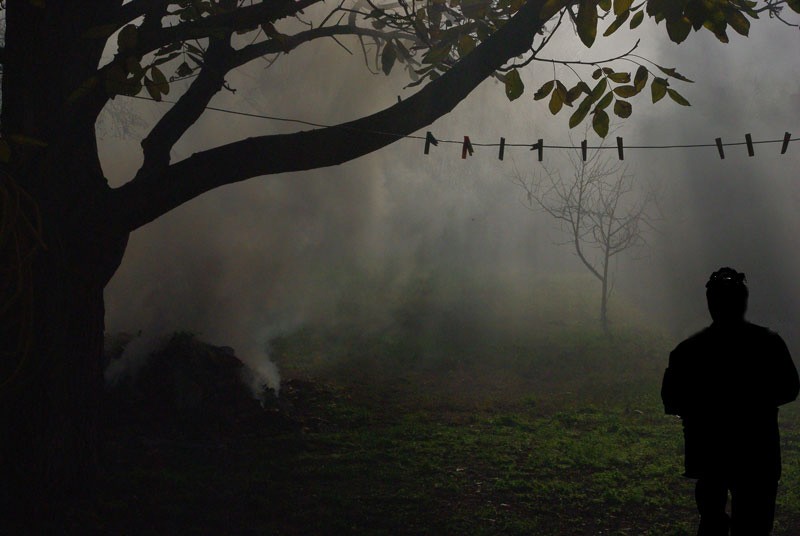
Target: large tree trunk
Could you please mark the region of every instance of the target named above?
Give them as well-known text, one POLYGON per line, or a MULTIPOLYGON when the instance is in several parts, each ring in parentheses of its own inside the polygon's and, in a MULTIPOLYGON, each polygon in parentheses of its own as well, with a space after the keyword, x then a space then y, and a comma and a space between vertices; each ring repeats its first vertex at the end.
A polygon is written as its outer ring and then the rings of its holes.
POLYGON ((89 489, 96 471, 99 425, 98 417, 103 393, 102 358, 104 327, 103 288, 120 262, 125 242, 124 236, 111 239, 100 230, 53 212, 43 210, 41 244, 24 241, 26 234, 22 234, 23 249, 31 245, 32 261, 26 266, 23 259, 5 256, 4 262, 14 263, 6 271, 17 275, 15 298, 6 317, 18 320, 3 322, 0 403, 0 457, 2 464, 2 483, 0 491, 7 521, 28 523, 32 520, 57 528, 69 503, 89 489))
POLYGON ((87 29, 107 15, 114 3, 79 0, 67 3, 47 3, 47 10, 33 2, 7 3, 0 134, 11 146, 0 167, 0 201, 4 204, 0 232, 0 478, 1 524, 21 521, 29 534, 31 521, 59 532, 60 520, 55 518, 69 500, 78 497, 96 472, 98 416, 102 394, 103 289, 120 262, 127 234, 109 229, 105 210, 108 187, 98 159, 94 130, 95 112, 101 100, 68 107, 69 95, 94 73, 104 46, 102 40, 79 39, 87 29))
POLYGON ((103 352, 104 319, 103 288, 120 263, 128 235, 110 231, 103 223, 103 200, 108 189, 97 168, 70 156, 80 154, 80 146, 58 150, 67 160, 54 159, 48 154, 30 168, 0 169, 3 191, 16 199, 0 248, 4 281, 0 311, 5 307, 0 324, 0 498, 4 511, 0 517, 14 528, 29 527, 32 522, 54 529, 60 528, 70 503, 92 488, 92 480, 96 472, 99 425, 98 417, 103 395, 103 352), (48 175, 59 173, 59 180, 87 185, 80 197, 58 194, 59 187, 48 175))

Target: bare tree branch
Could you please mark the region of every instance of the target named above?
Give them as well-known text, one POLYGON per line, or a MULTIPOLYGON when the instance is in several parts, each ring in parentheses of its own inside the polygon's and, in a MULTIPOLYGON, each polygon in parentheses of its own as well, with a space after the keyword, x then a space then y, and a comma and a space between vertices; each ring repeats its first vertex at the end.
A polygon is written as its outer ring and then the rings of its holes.
POLYGON ((641 196, 631 205, 631 194, 636 194, 632 176, 623 164, 601 156, 601 149, 595 149, 584 162, 577 152, 567 155, 574 174, 570 180, 564 180, 559 173, 545 168, 542 174, 527 180, 516 171, 515 182, 525 190, 529 208, 537 207, 556 220, 569 235, 569 243, 584 266, 602 284, 600 316, 603 327, 607 330, 607 304, 613 286, 610 282, 613 276, 610 263, 615 256, 644 242, 642 223, 646 223, 649 209, 654 199, 650 194, 641 196), (596 251, 591 258, 587 248, 596 251))

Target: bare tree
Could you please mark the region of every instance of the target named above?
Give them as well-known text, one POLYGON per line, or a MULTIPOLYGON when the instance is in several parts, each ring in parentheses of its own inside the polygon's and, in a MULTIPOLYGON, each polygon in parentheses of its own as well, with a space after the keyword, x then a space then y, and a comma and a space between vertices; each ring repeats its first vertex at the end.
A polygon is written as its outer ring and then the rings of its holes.
POLYGON ((526 193, 526 206, 535 211, 542 211, 557 221, 562 229, 570 238, 561 245, 572 245, 581 262, 601 284, 600 321, 604 330, 608 332, 608 303, 613 287, 612 261, 615 256, 625 251, 645 244, 645 231, 652 226, 652 213, 655 208, 656 194, 652 189, 638 188, 627 165, 602 154, 603 149, 594 149, 583 159, 580 152, 568 153, 571 176, 564 178, 559 170, 553 170, 543 167, 543 171, 528 178, 516 171, 513 179, 526 193))

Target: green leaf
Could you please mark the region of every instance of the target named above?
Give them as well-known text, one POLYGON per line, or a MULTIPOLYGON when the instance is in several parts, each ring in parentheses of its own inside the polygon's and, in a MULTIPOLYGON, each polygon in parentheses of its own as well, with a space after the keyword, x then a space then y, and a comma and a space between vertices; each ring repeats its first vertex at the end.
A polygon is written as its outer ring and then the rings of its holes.
POLYGON ((589 98, 591 98, 593 102, 597 101, 605 92, 607 88, 607 80, 608 79, 604 78, 593 88, 589 98))
POLYGON ((675 68, 665 68, 657 65, 658 68, 665 74, 676 79, 686 82, 693 83, 693 81, 687 78, 681 74, 677 72, 675 68))
POLYGON ((568 90, 565 100, 565 104, 570 105, 583 93, 583 88, 579 85, 577 85, 572 88, 568 90))
POLYGON ((561 109, 564 103, 565 94, 557 90, 552 92, 549 104, 549 109, 552 115, 556 115, 561 109))
POLYGON ((707 20, 703 23, 703 27, 711 31, 717 37, 720 42, 724 43, 728 43, 729 39, 726 32, 727 23, 724 19, 724 14, 722 21, 712 20, 707 20))
POLYGON ((624 119, 629 117, 632 112, 632 105, 627 101, 617 99, 614 104, 614 113, 619 117, 624 119))
POLYGON ((612 102, 613 98, 613 94, 612 92, 608 92, 598 103, 595 108, 595 112, 599 110, 601 110, 605 108, 612 102))
POLYGON ((603 9, 606 13, 610 11, 612 6, 612 0, 599 0, 598 4, 602 10, 603 9))
POLYGON ((616 72, 608 75, 609 79, 616 83, 629 83, 631 79, 630 77, 630 73, 624 72, 616 72))
POLYGON ((604 138, 608 135, 610 119, 607 113, 603 110, 598 110, 600 111, 595 112, 593 119, 592 124, 594 130, 600 137, 604 138))
POLYGON ((797 13, 800 13, 800 0, 786 0, 786 5, 788 5, 790 9, 797 13))
POLYGON ((394 65, 397 58, 397 53, 394 47, 390 41, 385 45, 381 54, 381 67, 384 74, 388 76, 390 73, 394 65))
POLYGON ((634 96, 641 91, 634 86, 630 85, 626 85, 624 86, 619 86, 614 88, 613 91, 617 96, 625 98, 629 98, 634 96))
MULTIPOLYGON (((490 0, 461 0, 461 8, 462 12, 465 16, 474 20, 481 20, 486 19, 490 8, 490 0)), ((433 17, 435 11, 431 10, 430 16, 433 17)))
POLYGON ((667 88, 667 92, 670 97, 677 103, 683 106, 691 106, 688 100, 687 100, 676 91, 670 88, 667 88))
POLYGON ((652 102, 655 103, 662 99, 666 94, 667 87, 668 83, 666 79, 659 78, 655 78, 651 84, 651 88, 652 102))
POLYGON ((396 50, 399 61, 404 62, 412 57, 408 50, 399 39, 394 41, 395 50, 396 50))
POLYGON ((629 12, 632 2, 632 0, 614 0, 614 11, 615 15, 620 15, 624 12, 629 12))
POLYGON ((571 101, 567 102, 568 90, 560 80, 556 80, 556 85, 554 93, 559 93, 560 97, 564 104, 571 106, 571 101))
POLYGON ((190 75, 193 71, 191 67, 184 60, 178 67, 176 71, 176 75, 181 78, 190 75))
POLYGON ((149 77, 144 77, 144 85, 151 98, 156 101, 161 101, 161 94, 157 86, 149 77))
POLYGON ((642 11, 637 11, 631 19, 629 27, 631 28, 629 29, 634 29, 638 27, 642 22, 644 17, 644 12, 642 11))
POLYGON ((424 56, 422 60, 423 63, 436 64, 442 61, 448 57, 450 53, 451 47, 451 43, 446 43, 430 49, 424 56))
POLYGON ((157 67, 153 66, 150 70, 150 74, 155 85, 157 90, 161 93, 165 95, 169 93, 170 87, 168 82, 166 78, 162 72, 157 67))
POLYGON ((586 47, 591 47, 595 40, 597 32, 598 15, 596 5, 598 0, 580 0, 579 10, 576 19, 576 26, 578 34, 581 40, 586 47))
POLYGON ((153 65, 160 65, 168 62, 177 57, 182 53, 179 52, 174 52, 165 56, 159 57, 158 57, 153 61, 153 65))
POLYGON ((476 45, 474 38, 468 34, 461 34, 458 39, 458 44, 457 46, 460 57, 464 57, 474 49, 476 45))
POLYGON ((749 34, 750 22, 741 12, 735 9, 726 9, 726 19, 728 23, 734 30, 741 35, 746 36, 749 34))
POLYGON ((505 89, 507 97, 510 102, 520 97, 524 91, 524 85, 516 68, 507 73, 505 80, 505 89))
POLYGON ((118 47, 120 51, 134 50, 138 43, 138 28, 132 24, 128 24, 120 30, 117 39, 118 47))
POLYGON ((691 22, 683 16, 672 20, 667 19, 666 25, 668 34, 671 40, 676 43, 680 43, 684 41, 689 34, 692 28, 691 22))
POLYGON ((597 68, 592 74, 592 78, 596 80, 597 79, 598 79, 602 76, 603 72, 601 68, 597 68))
POLYGON ((555 84, 555 83, 552 79, 544 84, 535 92, 534 96, 534 100, 540 100, 548 96, 553 89, 555 84))
POLYGON ((634 77, 634 85, 637 91, 641 91, 645 86, 649 75, 649 72, 645 66, 639 66, 634 77))
POLYGON ((592 101, 590 96, 587 96, 581 103, 573 114, 570 118, 569 123, 569 127, 573 128, 582 122, 590 110, 592 101))
POLYGON ((628 18, 631 12, 626 10, 621 13, 612 23, 606 30, 603 35, 606 37, 612 35, 628 18))

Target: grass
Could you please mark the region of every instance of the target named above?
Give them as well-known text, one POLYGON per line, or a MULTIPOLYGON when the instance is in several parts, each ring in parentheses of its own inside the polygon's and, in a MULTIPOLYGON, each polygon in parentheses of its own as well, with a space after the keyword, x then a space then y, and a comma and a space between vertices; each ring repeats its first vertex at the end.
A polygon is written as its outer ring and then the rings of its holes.
MULTIPOLYGON (((425 317, 442 329, 426 331, 412 315, 363 330, 358 325, 306 326, 273 340, 272 353, 287 380, 282 395, 290 406, 294 424, 204 442, 154 441, 138 430, 115 430, 99 500, 75 513, 76 523, 92 532, 120 534, 246 534, 631 535, 673 536, 694 534, 697 519, 693 499, 693 482, 682 477, 682 438, 680 421, 664 414, 659 397, 660 378, 672 340, 641 327, 618 325, 611 340, 589 324, 566 322, 542 331, 496 337, 460 320, 450 325, 434 311, 425 317)), ((800 413, 792 405, 781 412, 785 474, 779 492, 775 536, 800 535, 800 413)))

